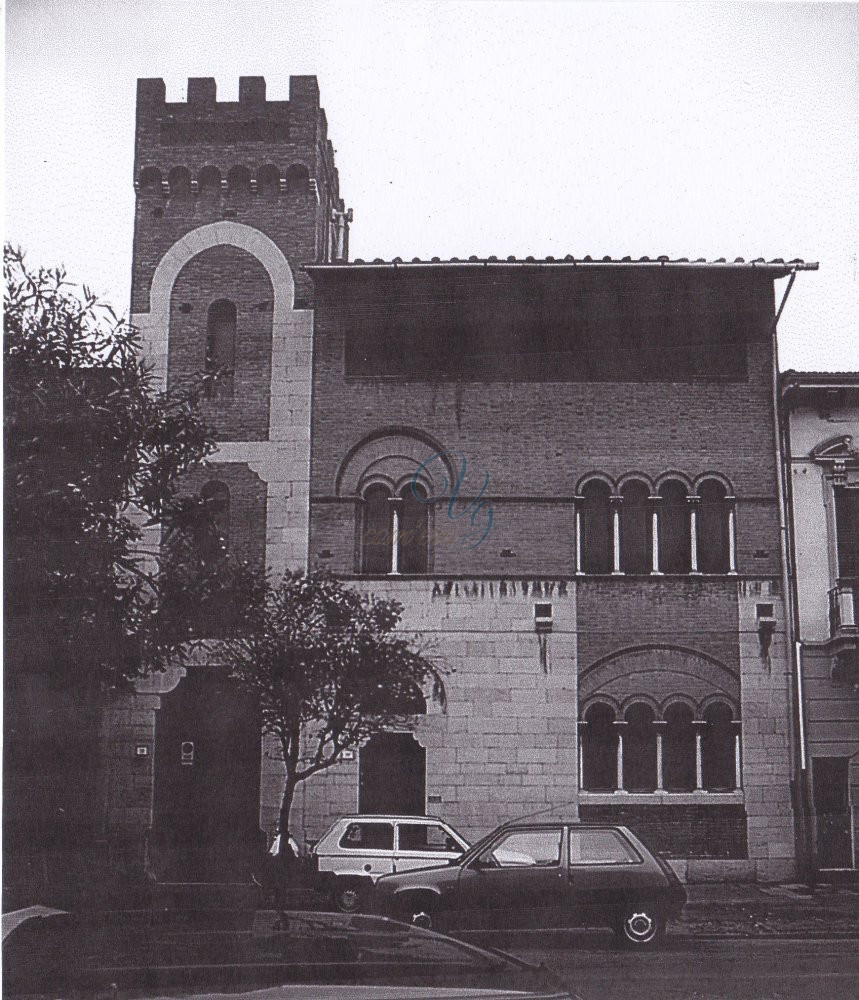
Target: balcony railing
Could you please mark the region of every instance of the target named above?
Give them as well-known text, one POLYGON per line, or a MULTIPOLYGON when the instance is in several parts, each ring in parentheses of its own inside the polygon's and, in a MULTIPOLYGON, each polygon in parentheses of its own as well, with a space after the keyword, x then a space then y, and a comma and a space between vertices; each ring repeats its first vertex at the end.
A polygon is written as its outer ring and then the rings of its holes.
POLYGON ((840 635, 850 635, 859 631, 859 580, 853 579, 840 581, 837 585, 829 591, 830 637, 834 638, 840 635))

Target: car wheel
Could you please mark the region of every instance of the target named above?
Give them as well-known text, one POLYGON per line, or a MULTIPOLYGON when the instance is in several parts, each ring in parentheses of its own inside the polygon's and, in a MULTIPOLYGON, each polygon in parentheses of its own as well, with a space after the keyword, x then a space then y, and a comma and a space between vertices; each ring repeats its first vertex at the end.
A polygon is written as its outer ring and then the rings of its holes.
POLYGON ((661 937, 664 931, 664 920, 651 906, 630 906, 623 911, 615 928, 616 935, 624 946, 638 948, 653 947, 661 937))
POLYGON ((340 878, 335 881, 333 892, 333 901, 337 910, 344 913, 359 913, 363 908, 366 895, 366 889, 361 880, 340 878))
POLYGON ((433 930, 433 916, 431 910, 427 908, 421 908, 411 915, 410 921, 413 925, 423 929, 429 930, 433 930))

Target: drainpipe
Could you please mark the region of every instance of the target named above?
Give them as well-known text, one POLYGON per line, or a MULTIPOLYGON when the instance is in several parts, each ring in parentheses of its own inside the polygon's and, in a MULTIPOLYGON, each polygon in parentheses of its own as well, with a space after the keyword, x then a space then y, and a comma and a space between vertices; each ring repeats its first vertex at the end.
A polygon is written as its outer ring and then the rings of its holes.
POLYGON ((799 620, 798 615, 798 597, 796 589, 794 537, 788 511, 788 498, 791 494, 789 457, 790 453, 788 420, 783 418, 780 394, 777 326, 796 278, 796 269, 792 267, 788 284, 771 326, 772 354, 772 395, 774 442, 777 465, 777 484, 782 591, 784 596, 786 619, 786 649, 790 676, 792 680, 794 710, 791 714, 791 729, 794 740, 794 764, 795 774, 794 803, 798 814, 799 826, 798 851, 799 873, 813 889, 815 881, 814 872, 808 774, 807 738, 799 620))

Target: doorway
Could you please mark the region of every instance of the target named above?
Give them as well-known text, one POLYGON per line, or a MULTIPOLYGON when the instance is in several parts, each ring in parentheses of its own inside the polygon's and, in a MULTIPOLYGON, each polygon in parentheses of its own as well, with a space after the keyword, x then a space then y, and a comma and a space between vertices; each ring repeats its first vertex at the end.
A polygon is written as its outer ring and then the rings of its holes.
POLYGON ((360 750, 359 769, 359 812, 363 814, 394 814, 423 816, 426 810, 426 751, 411 733, 387 733, 374 735, 360 750))
POLYGON ((191 668, 173 691, 163 696, 156 717, 154 765, 154 805, 151 859, 160 881, 193 882, 243 881, 250 876, 256 854, 263 849, 264 836, 259 829, 261 736, 252 699, 228 680, 225 669, 210 666, 191 668))
POLYGON ((813 797, 816 825, 816 857, 818 869, 841 869, 852 868, 852 837, 848 787, 849 757, 817 757, 812 760, 813 797))

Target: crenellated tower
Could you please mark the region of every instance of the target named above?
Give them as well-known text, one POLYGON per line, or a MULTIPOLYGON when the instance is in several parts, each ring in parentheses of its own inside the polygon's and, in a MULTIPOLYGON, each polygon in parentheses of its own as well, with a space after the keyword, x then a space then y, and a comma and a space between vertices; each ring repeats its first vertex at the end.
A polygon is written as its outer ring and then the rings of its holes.
MULTIPOLYGON (((189 79, 186 102, 167 103, 163 79, 138 80, 134 178, 136 196, 131 313, 160 388, 170 390, 206 372, 219 374, 203 403, 204 415, 216 432, 217 450, 187 484, 217 504, 217 526, 230 553, 277 574, 308 565, 311 387, 313 340, 313 285, 303 265, 347 258, 350 211, 345 210, 315 76, 291 76, 288 101, 268 101, 262 77, 241 77, 238 102, 218 102, 213 78, 189 79)), ((108 824, 130 843, 146 843, 147 866, 158 879, 194 881, 213 876, 213 858, 228 858, 233 875, 277 813, 280 779, 276 764, 260 751, 258 726, 229 693, 216 687, 217 657, 184 670, 178 667, 141 682, 129 713, 119 709, 111 719, 112 738, 143 746, 138 756, 117 762, 109 796, 108 824), (215 838, 200 853, 200 828, 215 838), (134 785, 141 799, 130 801, 126 790, 134 785)), ((154 552, 160 544, 160 530, 148 527, 143 547, 154 552)))

